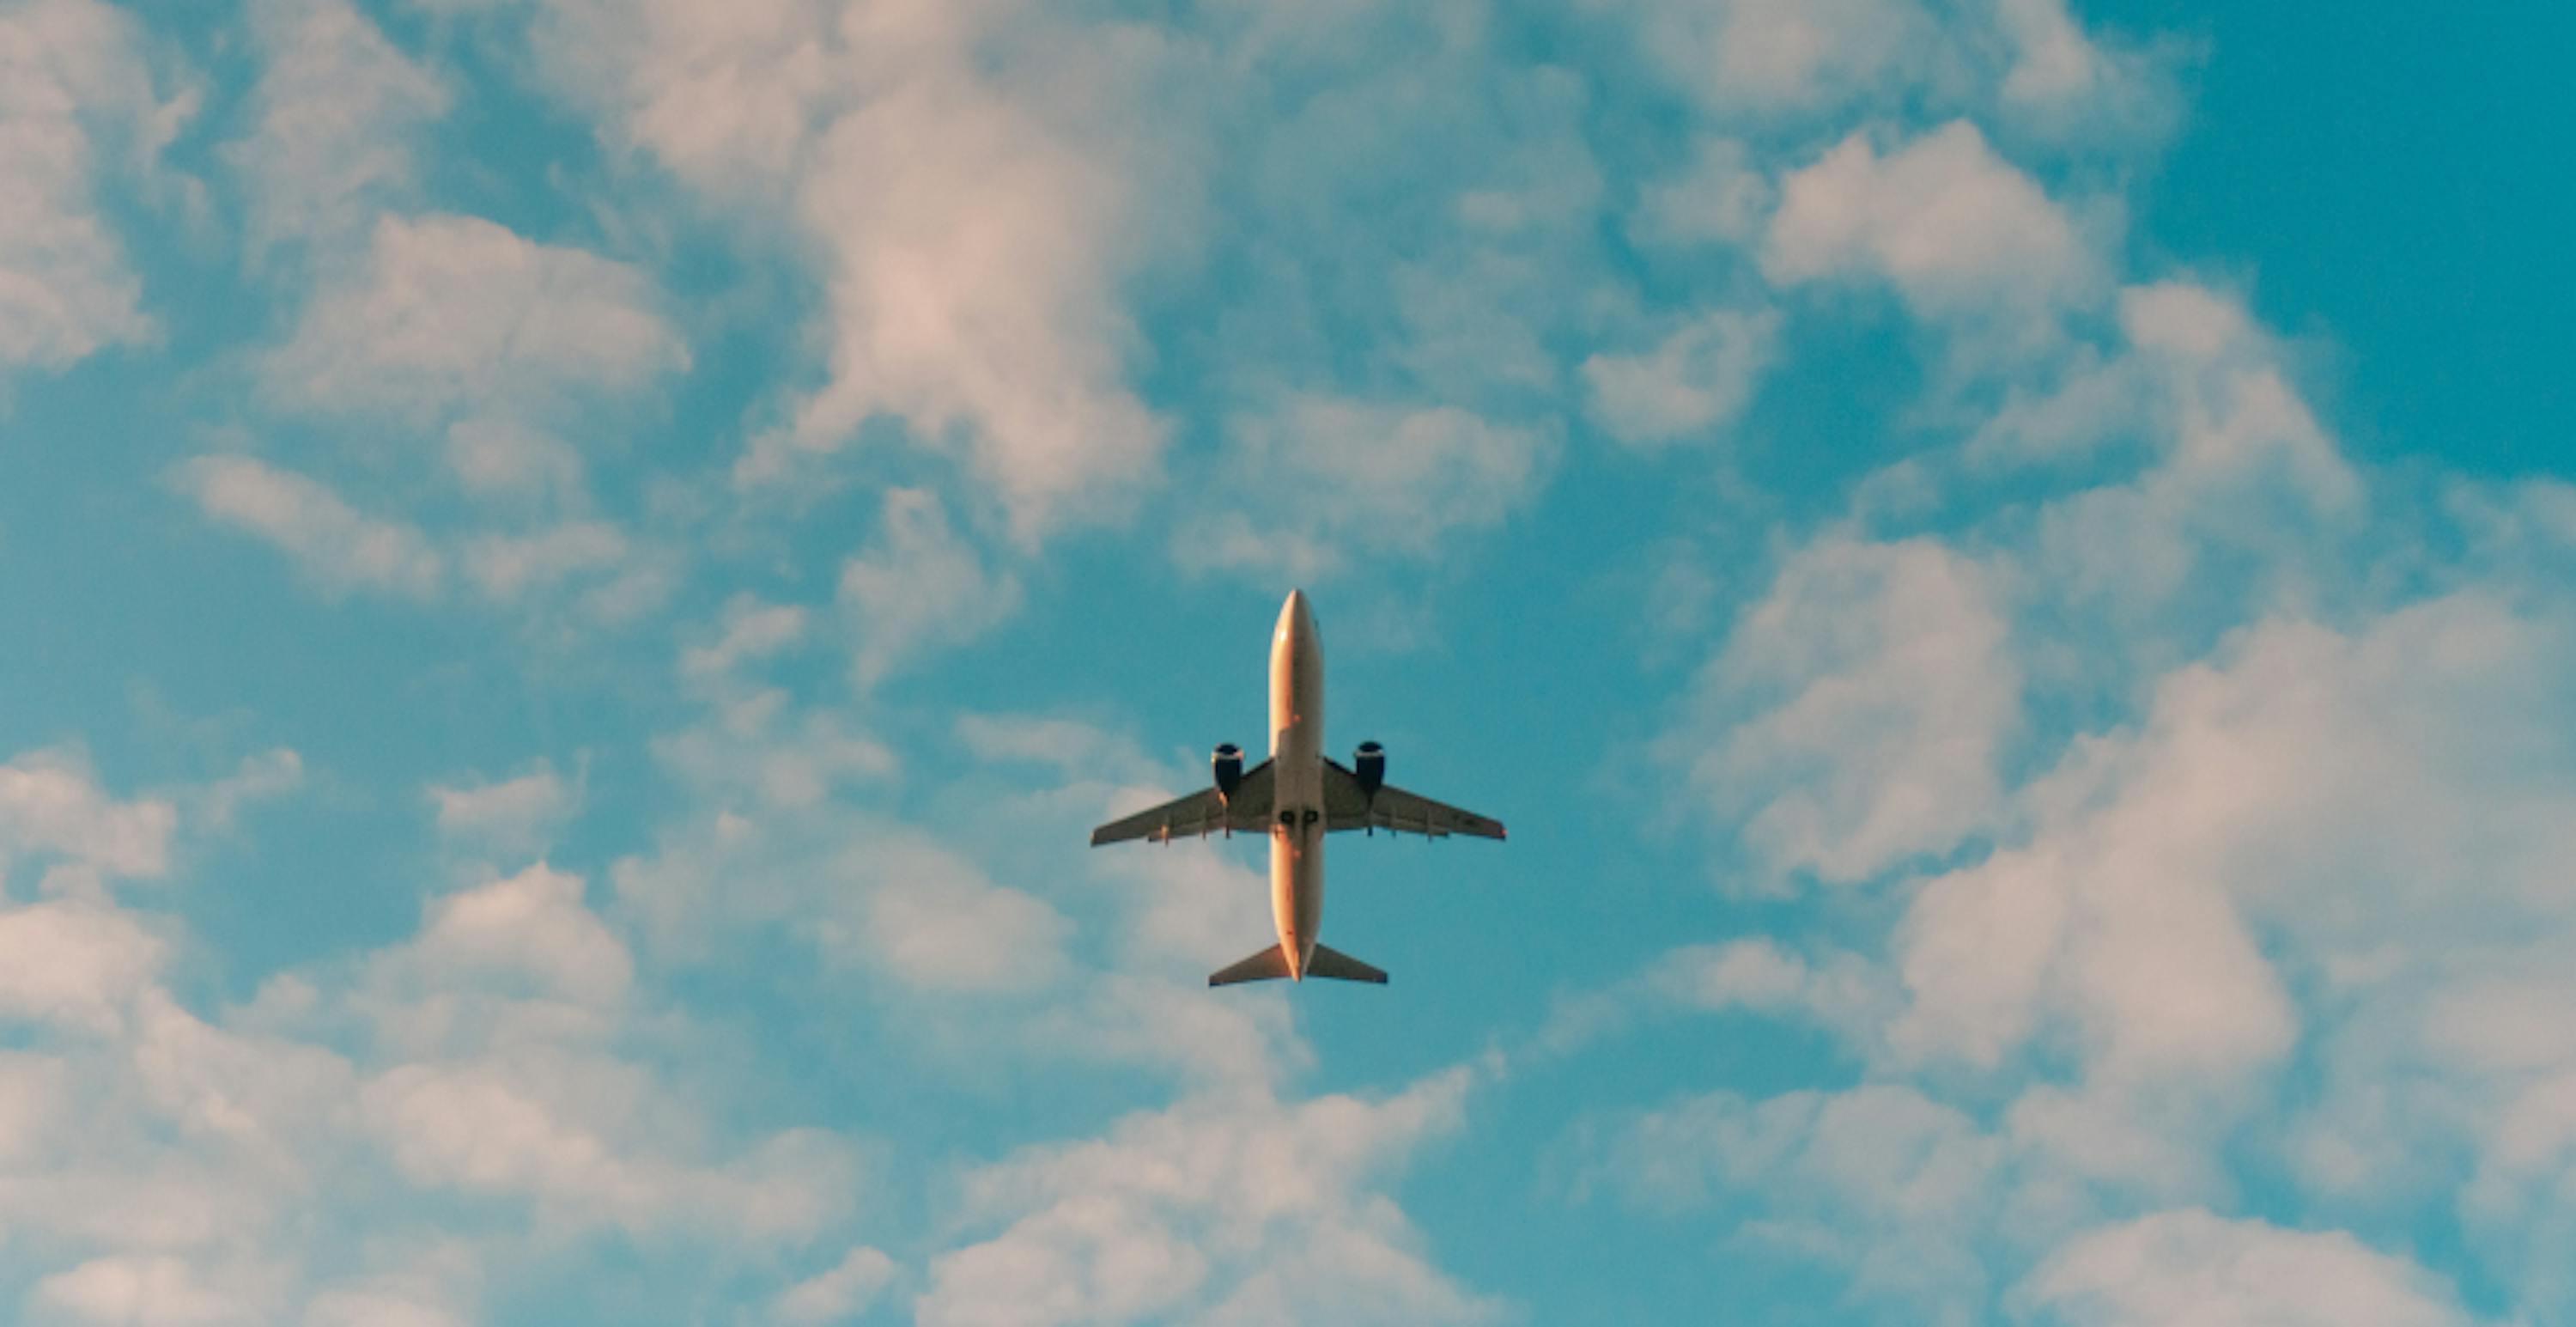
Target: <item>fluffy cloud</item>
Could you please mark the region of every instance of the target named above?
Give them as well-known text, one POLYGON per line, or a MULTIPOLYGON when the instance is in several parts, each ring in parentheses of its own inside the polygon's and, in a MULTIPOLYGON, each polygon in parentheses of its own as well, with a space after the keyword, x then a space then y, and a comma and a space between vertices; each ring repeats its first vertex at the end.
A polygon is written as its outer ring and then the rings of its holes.
POLYGON ((1871 1085, 1839 1093, 1799 1092, 1759 1102, 1721 1091, 1628 1118, 1612 1136, 1596 1175, 1643 1204, 1669 1211, 1701 1205, 1721 1191, 1764 1193, 1774 1201, 1764 1222, 1739 1229, 1738 1236, 1770 1252, 1826 1261, 1848 1275, 1852 1298, 1921 1305, 1935 1321, 1966 1322, 1989 1292, 1977 1242, 1994 1208, 1994 1178, 2005 1151, 1964 1114, 1903 1085, 1871 1085))
POLYGON ((895 488, 885 493, 877 537, 869 549, 843 564, 838 597, 855 633, 854 676, 861 687, 872 686, 906 662, 932 649, 966 643, 997 625, 1019 607, 1020 586, 1010 573, 988 569, 974 547, 954 532, 936 495, 922 490, 895 488))
POLYGON ((252 135, 226 147, 225 156, 243 176, 251 239, 261 249, 299 240, 323 250, 353 250, 363 243, 372 216, 411 197, 418 173, 412 140, 448 107, 449 94, 441 82, 395 49, 375 26, 344 0, 262 0, 251 6, 252 28, 267 64, 252 99, 259 119, 252 135))
POLYGON ((43 0, 0 11, 0 178, 10 182, 0 201, 0 367, 60 369, 108 345, 146 341, 156 334, 155 324, 142 310, 142 287, 100 207, 99 184, 120 161, 145 170, 192 107, 185 99, 165 105, 156 98, 137 26, 124 12, 95 0, 43 0))
POLYGON ((1769 129, 1873 112, 1989 115, 2021 133, 2060 143, 2129 144, 2151 141, 2168 127, 2176 110, 2166 52, 2109 46, 2085 30, 2061 0, 1999 0, 1987 6, 1940 6, 1912 0, 1713 0, 1594 0, 1591 8, 1633 19, 1628 28, 1652 72, 1708 115, 1731 125, 1769 129))
POLYGON ((1275 413, 1236 421, 1229 481, 1250 497, 1246 509, 1204 515, 1184 525, 1174 555, 1185 567, 1281 567, 1297 578, 1315 577, 1362 553, 1427 557, 1447 534, 1496 526, 1531 497, 1556 457, 1555 439, 1541 429, 1500 424, 1455 407, 1407 407, 1327 397, 1301 397, 1275 413))
POLYGON ((457 415, 536 410, 583 391, 624 392, 689 363, 688 351, 660 314, 648 279, 633 268, 572 248, 535 243, 491 222, 468 216, 432 215, 413 218, 385 216, 375 224, 362 264, 324 287, 306 311, 291 341, 272 356, 264 370, 269 393, 285 405, 330 414, 382 414, 423 427, 452 421, 457 415))
MULTIPOLYGON (((904 53, 880 67, 880 91, 829 125, 816 142, 797 210, 830 254, 831 382, 799 408, 792 435, 802 447, 833 447, 874 414, 899 415, 925 444, 962 447, 973 473, 996 490, 1018 533, 1030 537, 1146 475, 1162 444, 1163 426, 1120 380, 1133 331, 1115 295, 1121 277, 1141 256, 1133 240, 1144 223, 1130 182, 1096 137, 1075 137, 1062 112, 1026 104, 979 74, 972 60, 974 6, 890 15, 854 9, 852 42, 904 53)), ((1113 57, 1091 72, 1108 77, 1135 77, 1113 57)), ((1121 133, 1120 125, 1083 124, 1092 136, 1121 133)))
POLYGON ((1960 120, 1924 135, 1891 154, 1881 155, 1863 134, 1847 138, 1818 161, 1784 178, 1763 251, 1763 271, 1776 283, 1787 285, 1845 276, 1876 276, 1891 283, 1915 311, 1934 318, 1997 313, 2026 318, 2087 298, 2101 286, 2100 264, 2083 232, 2035 181, 1996 156, 1975 126, 1960 120))
POLYGON ((486 596, 505 602, 560 584, 572 578, 609 572, 630 561, 630 545, 625 535, 612 525, 596 521, 571 523, 531 535, 487 535, 474 540, 462 553, 462 571, 486 596))
POLYGON ((132 1001, 159 972, 167 947, 124 911, 94 903, 63 900, 0 910, 0 993, 0 1016, 111 1033, 124 1023, 132 1001))
POLYGON ((705 1128, 652 1063, 616 1053, 620 1033, 633 1013, 634 961, 622 941, 585 905, 583 879, 541 865, 428 902, 418 935, 368 959, 348 1004, 367 1020, 373 1063, 347 1102, 357 1135, 380 1149, 406 1181, 420 1189, 522 1199, 542 1224, 570 1230, 605 1228, 637 1233, 685 1230, 750 1246, 803 1239, 844 1212, 857 1172, 848 1147, 834 1136, 794 1128, 753 1140, 728 1159, 710 1145, 705 1128))
POLYGON ((2344 1233, 2290 1231, 2255 1220, 2230 1221, 2197 1209, 2161 1213, 2080 1237, 2051 1258, 2015 1290, 2014 1301, 2046 1321, 2077 1327, 2165 1327, 2187 1323, 2209 1327, 2469 1327, 2474 1322, 2438 1280, 2404 1260, 2373 1251, 2344 1233))
POLYGON ((859 1245, 833 1267, 782 1292, 771 1305, 773 1317, 794 1327, 818 1327, 851 1319, 866 1311, 889 1287, 899 1271, 894 1261, 880 1250, 859 1245))
MULTIPOLYGON (((1913 894, 1894 944, 1905 992, 1879 1050, 1867 1001, 1849 1036, 1886 1071, 1969 1067, 2011 1101, 1985 1146, 2010 1163, 1980 1202, 1997 1232, 2135 1211, 2137 1202, 2222 1201, 2230 1191, 2220 1150, 2271 1113, 2286 1123, 2262 1135, 2304 1194, 2336 1211, 2402 1200, 2458 1203, 2490 1264, 2509 1269, 2525 1306, 2559 1305, 2571 1286, 2545 1272, 2547 1232, 2576 1228, 2561 1188, 2572 1165, 2576 1044, 2534 1013, 2566 999, 2550 957, 2569 943, 2576 916, 2550 886, 2576 845, 2576 755, 2563 739, 2576 697, 2548 662, 2568 649, 2566 612, 2463 593, 2394 610, 2347 634, 2286 620, 2243 631, 2216 659, 2167 676, 2136 727, 2077 741, 2058 768, 2015 795, 2013 840, 1986 859, 1934 877, 1913 894), (2296 1047, 2318 1074, 2294 1108, 2277 1104, 2278 1072, 2296 1047)), ((2179 1239, 2251 1239, 2207 1216, 2062 1256, 2029 1293, 2075 1322, 2269 1321, 2250 1272, 2158 1297, 2159 1276, 2103 1270, 2179 1239)), ((1816 978, 1788 955, 1740 944, 1691 962, 1687 976, 1718 1002, 1815 1016, 1816 978)), ((2399 1314, 2452 1310, 2445 1295, 2386 1295, 2399 1314)), ((1759 1176, 1722 1171, 1737 1189, 1782 1191, 1759 1176)), ((2349 1240, 2301 1236, 2321 1258, 2349 1240)))
POLYGON ((1720 311, 1703 316, 1674 330, 1653 350, 1634 356, 1595 354, 1581 366, 1591 394, 1590 409, 1595 423, 1621 442, 1655 445, 1707 432, 1733 420, 1750 401, 1757 378, 1769 364, 1778 323, 1775 314, 1720 311))
POLYGON ((835 788, 885 779, 898 769, 897 756, 883 741, 831 711, 796 713, 783 691, 769 689, 723 703, 713 721, 655 740, 655 753, 662 762, 711 793, 727 808, 761 806, 792 811, 818 806, 835 788))
POLYGON ((1918 81, 1934 73, 1933 62, 1947 57, 1945 30, 1914 0, 1828 0, 1824 3, 1799 3, 1795 0, 1728 0, 1712 5, 1643 0, 1627 7, 1640 17, 1635 30, 1649 57, 1665 74, 1718 113, 1760 116, 1827 110, 1856 97, 1882 95, 1890 88, 1918 81))
POLYGON ((1991 578, 1979 565, 1929 540, 1877 545, 1829 538, 1802 552, 1783 569, 1769 597, 1747 612, 1700 684, 1703 716, 1670 750, 1691 768, 1693 784, 1728 814, 1748 814, 1743 838, 1773 871, 1806 870, 1832 882, 1864 879, 1911 855, 1945 851, 1992 816, 2002 795, 1996 770, 1998 748, 2018 723, 2018 667, 2005 647, 2007 628, 1991 578))
POLYGON ((1645 187, 1630 221, 1632 233, 1648 243, 1669 246, 1709 243, 1746 244, 1759 238, 1775 199, 1775 189, 1741 140, 1712 136, 1699 144, 1693 159, 1683 171, 1645 187))
POLYGON ((743 661, 764 659, 795 647, 807 632, 809 613, 800 606, 765 604, 747 594, 738 594, 728 601, 723 612, 722 633, 710 644, 685 650, 680 661, 680 673, 689 679, 719 682, 743 661))
POLYGON ((171 838, 178 818, 170 802, 152 799, 120 803, 98 786, 83 763, 70 754, 55 749, 21 753, 0 767, 0 881, 16 859, 30 856, 63 859, 81 870, 103 877, 156 877, 168 870, 171 838))
POLYGON ((845 861, 842 879, 865 890, 859 916, 821 921, 816 936, 827 952, 876 964, 900 983, 919 989, 957 992, 1024 991, 1047 987, 1064 974, 1067 925, 1055 909, 1031 894, 991 884, 971 863, 926 841, 889 838, 853 851, 845 861))
POLYGON ((203 456, 182 463, 169 472, 170 482, 210 518, 260 538, 285 552, 305 574, 331 592, 372 589, 425 597, 435 593, 445 575, 446 559, 418 530, 406 524, 364 515, 319 481, 242 456, 203 456))
POLYGON ((2532 893, 2536 865, 2576 845, 2557 829, 2572 794, 2525 725, 2568 710, 2570 698, 2541 661, 2562 647, 2564 628, 2471 596, 2406 608, 2349 637, 2304 624, 2275 623, 2244 635, 2223 662, 2170 676, 2137 733, 2081 745, 2030 795, 2036 818, 2031 842, 1930 885, 1916 902, 1905 953, 1917 1005, 1903 1034, 1925 1047, 1989 1054, 2024 1037, 2048 1007, 2076 1017, 2107 1063, 2148 1071, 2262 1059, 2281 1051, 2292 1028, 2284 993, 2249 929, 2257 917, 2324 971, 2348 969, 2403 934, 2429 965, 2447 961, 2435 944, 2489 944, 2495 925, 2556 933, 2576 920, 2532 893), (2367 885, 2375 905, 2365 912, 2321 908, 2328 897, 2367 885))
POLYGON ((430 907, 420 935, 404 957, 430 974, 502 975, 525 980, 547 995, 593 1006, 611 1006, 624 999, 633 971, 624 946, 582 905, 583 879, 541 866, 437 900, 430 907))
POLYGON ((286 554, 306 577, 333 595, 365 590, 430 601, 449 583, 451 569, 482 599, 497 605, 521 605, 567 594, 593 621, 627 621, 661 602, 670 589, 669 550, 638 544, 614 524, 592 520, 568 522, 530 533, 436 537, 409 523, 363 513, 322 481, 242 455, 209 455, 182 462, 167 472, 167 481, 211 519, 263 540, 286 554))
POLYGON ((577 806, 581 795, 578 784, 568 786, 550 766, 542 763, 533 771, 507 780, 468 785, 432 785, 427 791, 440 833, 521 853, 536 849, 577 806))
POLYGON ((99 1324, 148 1323, 216 1327, 226 1324, 252 1325, 274 1320, 276 1276, 248 1278, 252 1284, 220 1284, 208 1279, 186 1260, 167 1255, 105 1256, 39 1280, 30 1299, 42 1319, 99 1324))
POLYGON ((476 417, 458 420, 444 436, 449 469, 470 492, 488 495, 517 495, 552 494, 561 502, 578 495, 583 468, 579 454, 562 439, 519 422, 476 417))
POLYGON ((1126 1119, 1102 1140, 1030 1149, 968 1178, 968 1215, 976 1224, 1001 1223, 999 1235, 938 1256, 914 1314, 924 1324, 1059 1323, 1201 1314, 1215 1321, 1476 1322, 1495 1311, 1426 1264, 1402 1214, 1370 1192, 1414 1147, 1455 1128, 1470 1078, 1452 1070, 1378 1102, 1335 1096, 1297 1104, 1235 1098, 1199 1101, 1126 1119))
POLYGON ((827 382, 792 405, 790 423, 757 442, 738 473, 753 481, 782 474, 798 454, 839 449, 872 417, 901 418, 919 446, 956 455, 997 497, 1012 529, 1023 538, 1119 507, 1123 494, 1150 477, 1165 427, 1122 381, 1135 334, 1117 295, 1161 222, 1137 189, 1173 158, 1153 151, 1145 115, 1106 92, 1149 83, 1163 49, 1141 33, 1067 25, 1009 5, 847 6, 777 0, 713 24, 686 2, 631 6, 555 0, 540 6, 539 48, 562 74, 557 86, 601 116, 613 137, 647 150, 693 187, 767 225, 783 211, 818 258, 825 280, 827 382))

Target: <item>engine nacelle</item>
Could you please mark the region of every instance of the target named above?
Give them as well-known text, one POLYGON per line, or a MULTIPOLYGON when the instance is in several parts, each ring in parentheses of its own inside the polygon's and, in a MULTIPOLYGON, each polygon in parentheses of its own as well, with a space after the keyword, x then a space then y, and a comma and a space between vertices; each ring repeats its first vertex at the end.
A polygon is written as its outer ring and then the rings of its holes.
POLYGON ((1365 741, 1356 749, 1352 771, 1365 794, 1373 797, 1385 781, 1386 759, 1383 747, 1377 741, 1365 741))
POLYGON ((1243 772, 1242 750, 1233 743, 1221 743, 1215 747, 1212 757, 1212 775, 1216 787, 1222 797, 1230 799, 1241 783, 1243 772))

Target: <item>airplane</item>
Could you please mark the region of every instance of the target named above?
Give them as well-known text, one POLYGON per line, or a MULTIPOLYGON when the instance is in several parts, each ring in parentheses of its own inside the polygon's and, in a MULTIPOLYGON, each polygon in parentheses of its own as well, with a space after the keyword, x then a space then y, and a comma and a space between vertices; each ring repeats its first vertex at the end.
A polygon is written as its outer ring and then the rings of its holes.
POLYGON ((1270 836, 1272 899, 1277 942, 1209 976, 1210 987, 1285 978, 1299 983, 1307 976, 1379 984, 1388 982, 1385 971, 1317 942, 1323 894, 1323 842, 1328 832, 1383 829, 1435 838, 1458 834, 1501 840, 1506 834, 1501 822, 1411 793, 1385 782, 1386 752, 1375 740, 1360 743, 1348 768, 1322 755, 1323 669, 1320 640, 1304 593, 1292 589, 1279 615, 1269 662, 1271 757, 1247 769, 1238 746, 1226 742, 1213 748, 1212 787, 1100 826, 1091 833, 1092 846, 1140 839, 1165 843, 1177 836, 1263 832, 1270 836))

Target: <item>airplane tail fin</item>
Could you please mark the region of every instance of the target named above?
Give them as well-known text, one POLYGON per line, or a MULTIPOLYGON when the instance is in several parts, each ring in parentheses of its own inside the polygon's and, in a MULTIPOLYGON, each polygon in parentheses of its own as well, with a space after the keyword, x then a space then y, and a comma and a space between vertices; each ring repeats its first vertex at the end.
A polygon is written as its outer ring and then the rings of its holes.
POLYGON ((1285 953, 1281 945, 1274 944, 1212 974, 1208 978, 1209 986, 1216 987, 1251 982, 1286 978, 1290 975, 1285 953))
MULTIPOLYGON (((1210 975, 1208 983, 1212 987, 1286 978, 1291 975, 1285 952, 1281 946, 1274 944, 1210 975)), ((1312 977, 1385 985, 1389 978, 1383 970, 1317 943, 1306 971, 1312 977)))
POLYGON ((1307 971, 1310 976, 1384 985, 1388 982, 1388 974, 1379 968, 1318 943, 1315 947, 1307 971))

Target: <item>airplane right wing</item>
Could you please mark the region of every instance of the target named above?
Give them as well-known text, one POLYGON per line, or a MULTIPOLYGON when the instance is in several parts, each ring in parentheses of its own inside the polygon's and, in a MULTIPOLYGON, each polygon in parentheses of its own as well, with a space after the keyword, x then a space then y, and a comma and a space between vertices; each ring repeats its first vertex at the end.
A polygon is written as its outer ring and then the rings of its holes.
POLYGON ((1366 789, 1356 774, 1332 759, 1323 761, 1326 828, 1333 831, 1386 829, 1392 832, 1414 833, 1435 838, 1458 834, 1495 839, 1505 838, 1505 828, 1499 821, 1429 799, 1388 784, 1381 784, 1372 792, 1366 789))
POLYGON ((1167 842, 1174 837, 1201 837, 1211 833, 1236 831, 1266 834, 1273 801, 1273 761, 1266 760, 1244 772, 1231 797, 1224 796, 1214 786, 1095 828, 1090 841, 1093 846, 1139 839, 1167 842))

